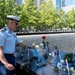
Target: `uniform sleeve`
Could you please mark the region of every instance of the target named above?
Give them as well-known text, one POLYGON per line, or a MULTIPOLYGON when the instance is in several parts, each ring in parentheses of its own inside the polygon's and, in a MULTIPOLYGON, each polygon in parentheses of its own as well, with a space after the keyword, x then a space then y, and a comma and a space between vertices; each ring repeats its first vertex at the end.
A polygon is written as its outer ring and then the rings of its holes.
POLYGON ((16 40, 15 39, 16 42, 15 43, 16 45, 20 43, 20 41, 16 34, 14 33, 12 34, 15 36, 16 40))
POLYGON ((16 36, 16 44, 19 44, 20 42, 20 41, 16 36))
POLYGON ((4 46, 5 41, 5 37, 3 33, 0 32, 0 46, 4 46))

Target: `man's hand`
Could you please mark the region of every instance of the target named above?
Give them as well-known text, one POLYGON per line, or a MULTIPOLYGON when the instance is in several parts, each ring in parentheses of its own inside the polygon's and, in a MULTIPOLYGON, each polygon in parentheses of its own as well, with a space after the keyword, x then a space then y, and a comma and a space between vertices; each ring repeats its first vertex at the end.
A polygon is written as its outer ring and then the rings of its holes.
POLYGON ((5 63, 6 68, 9 70, 14 70, 16 68, 11 64, 7 63, 6 65, 5 63))
POLYGON ((19 46, 23 47, 27 47, 26 44, 25 45, 22 39, 19 44, 19 46))

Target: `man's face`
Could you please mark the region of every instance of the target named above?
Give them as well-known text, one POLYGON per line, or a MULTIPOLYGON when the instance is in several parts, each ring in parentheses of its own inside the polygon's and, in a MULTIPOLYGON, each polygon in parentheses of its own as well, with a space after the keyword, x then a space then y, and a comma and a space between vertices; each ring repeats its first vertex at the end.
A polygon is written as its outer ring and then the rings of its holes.
POLYGON ((11 23, 11 30, 14 31, 18 28, 18 23, 16 21, 12 20, 11 23))

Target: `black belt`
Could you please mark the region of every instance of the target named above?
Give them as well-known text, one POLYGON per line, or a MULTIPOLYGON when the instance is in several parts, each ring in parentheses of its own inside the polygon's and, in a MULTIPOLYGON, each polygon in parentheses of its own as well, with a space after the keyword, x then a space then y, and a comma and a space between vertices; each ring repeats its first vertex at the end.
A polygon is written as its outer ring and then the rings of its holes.
POLYGON ((8 54, 4 53, 5 56, 11 56, 15 54, 8 54))

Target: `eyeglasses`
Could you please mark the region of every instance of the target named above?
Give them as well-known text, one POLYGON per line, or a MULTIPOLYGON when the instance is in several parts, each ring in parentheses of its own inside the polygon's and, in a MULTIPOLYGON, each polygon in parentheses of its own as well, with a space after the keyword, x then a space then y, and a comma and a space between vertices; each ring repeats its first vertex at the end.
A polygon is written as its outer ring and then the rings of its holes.
POLYGON ((13 23, 14 21, 16 25, 19 25, 17 21, 13 20, 13 23))
POLYGON ((18 25, 17 21, 16 23, 15 21, 16 25, 18 25))

